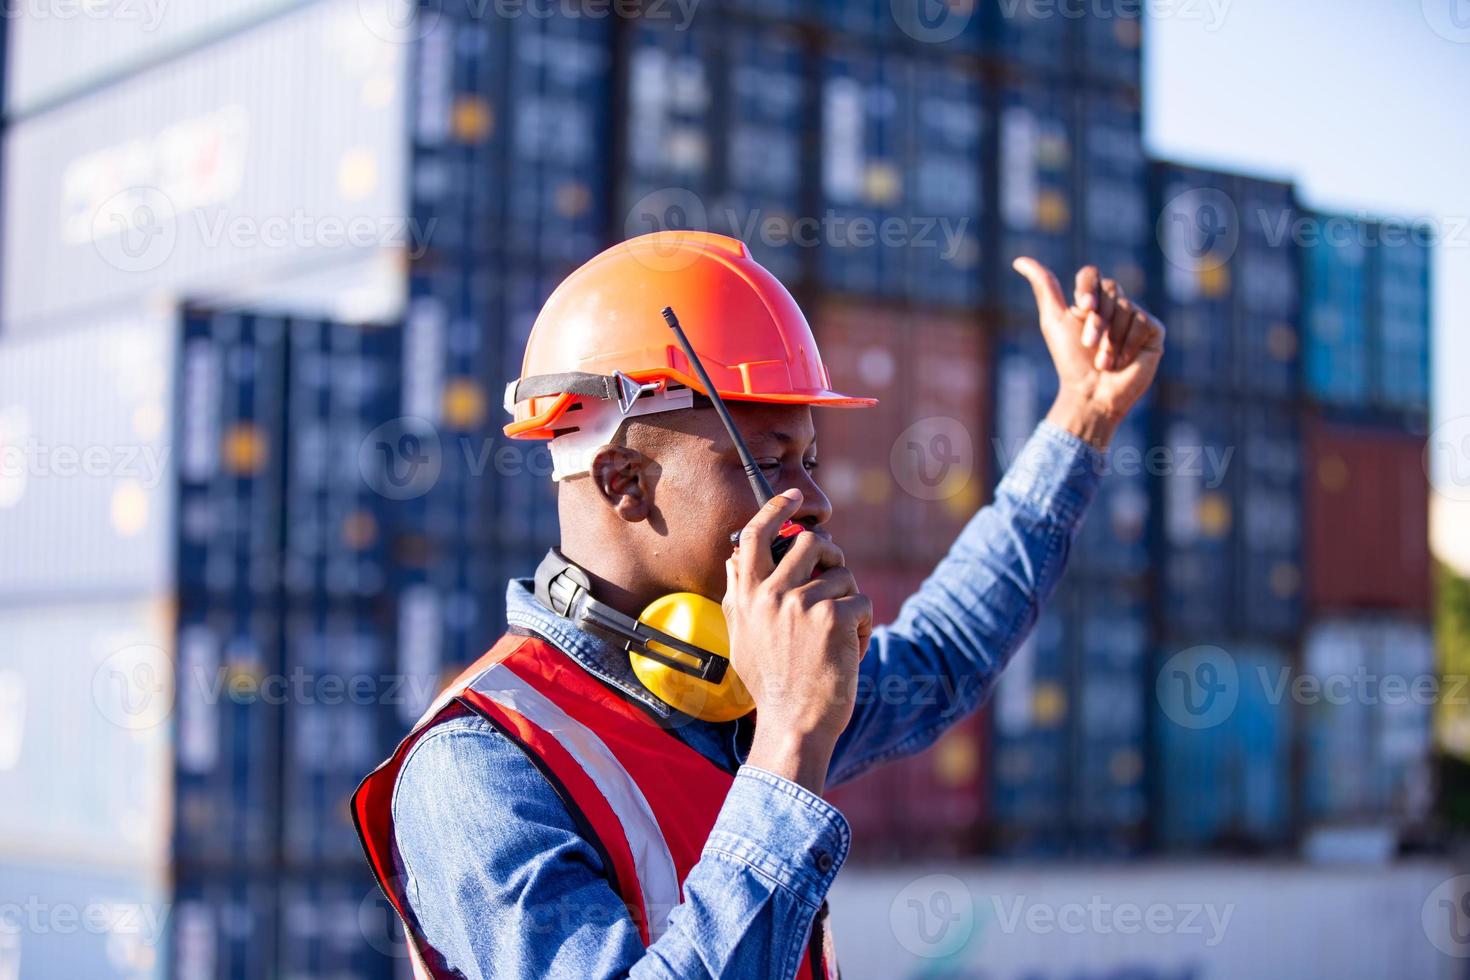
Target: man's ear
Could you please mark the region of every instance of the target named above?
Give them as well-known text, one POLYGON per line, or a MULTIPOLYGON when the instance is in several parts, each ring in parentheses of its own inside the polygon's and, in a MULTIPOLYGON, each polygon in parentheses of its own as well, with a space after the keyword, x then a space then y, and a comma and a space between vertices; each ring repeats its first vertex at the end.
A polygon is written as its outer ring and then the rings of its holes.
POLYGON ((652 509, 652 481, 654 462, 638 450, 624 446, 604 445, 595 452, 590 468, 590 474, 603 500, 624 520, 631 523, 647 520, 652 509))

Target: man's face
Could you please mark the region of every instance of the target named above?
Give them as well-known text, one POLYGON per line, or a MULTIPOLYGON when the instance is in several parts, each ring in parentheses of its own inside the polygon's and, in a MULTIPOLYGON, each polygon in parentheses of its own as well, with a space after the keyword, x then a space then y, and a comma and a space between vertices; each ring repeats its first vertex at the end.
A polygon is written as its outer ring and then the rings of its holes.
MULTIPOLYGON (((650 497, 647 524, 653 535, 645 560, 669 563, 662 577, 683 590, 719 599, 725 592, 725 560, 731 553, 730 536, 744 527, 757 510, 756 499, 734 446, 713 409, 696 409, 650 420, 664 430, 646 441, 631 431, 630 439, 649 459, 647 488, 650 497)), ((776 494, 793 487, 803 492, 803 503, 793 519, 819 532, 831 516, 831 504, 816 482, 817 450, 810 408, 731 402, 730 410, 755 460, 776 494)))

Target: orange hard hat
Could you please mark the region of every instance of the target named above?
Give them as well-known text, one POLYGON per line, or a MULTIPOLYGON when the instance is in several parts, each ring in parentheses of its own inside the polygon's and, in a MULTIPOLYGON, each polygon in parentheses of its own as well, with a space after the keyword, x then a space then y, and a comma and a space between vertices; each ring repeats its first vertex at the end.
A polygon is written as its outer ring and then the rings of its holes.
POLYGON ((628 240, 599 254, 572 273, 550 296, 537 318, 528 339, 520 377, 506 388, 505 407, 515 418, 503 428, 508 437, 548 440, 567 430, 566 412, 581 399, 617 403, 625 415, 641 394, 674 385, 705 393, 660 312, 671 306, 721 397, 730 401, 866 407, 877 401, 835 393, 806 319, 788 290, 752 257, 746 245, 737 239, 704 232, 660 232, 628 240))

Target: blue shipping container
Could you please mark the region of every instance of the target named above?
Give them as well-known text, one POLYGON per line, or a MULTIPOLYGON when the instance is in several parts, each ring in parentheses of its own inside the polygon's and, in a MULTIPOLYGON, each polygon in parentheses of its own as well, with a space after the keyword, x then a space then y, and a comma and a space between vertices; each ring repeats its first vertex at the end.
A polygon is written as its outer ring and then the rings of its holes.
POLYGON ((1238 446, 1232 418, 1214 398, 1185 395, 1161 406, 1157 411, 1163 472, 1153 483, 1161 523, 1159 584, 1164 628, 1172 634, 1178 632, 1224 630, 1234 618, 1233 532, 1236 522, 1233 494, 1238 446))
POLYGON ((988 4, 993 22, 985 29, 1002 61, 1025 70, 1049 74, 1069 73, 1066 69, 1077 64, 1079 21, 1076 10, 1064 10, 1063 5, 1032 2, 1028 0, 1004 0, 988 4))
POLYGON ((745 240, 755 258, 788 286, 794 286, 801 273, 803 247, 796 239, 796 221, 802 213, 803 145, 811 114, 805 76, 808 60, 798 36, 777 28, 754 29, 731 27, 725 40, 727 98, 724 156, 725 181, 710 228, 745 240))
POLYGON ((836 30, 860 37, 870 43, 889 39, 898 29, 888 0, 821 0, 820 11, 823 23, 836 30))
POLYGON ((1302 442, 1296 414, 1288 408, 1267 404, 1248 404, 1242 408, 1237 459, 1236 525, 1238 589, 1234 603, 1243 629, 1250 635, 1290 638, 1301 625, 1303 585, 1302 442))
POLYGON ((982 101, 982 84, 977 74, 960 64, 918 59, 913 62, 911 144, 907 168, 912 241, 909 247, 908 294, 919 303, 974 307, 982 299, 986 210, 983 201, 989 127, 982 101))
MULTIPOLYGON (((495 541, 498 547, 516 550, 544 550, 560 541, 556 484, 551 480, 552 462, 547 442, 512 439, 503 435, 501 428, 511 418, 502 410, 496 413, 495 427, 480 455, 487 460, 486 480, 492 479, 496 513, 495 541)), ((519 376, 527 341, 541 307, 562 278, 558 269, 526 265, 513 267, 507 271, 502 319, 503 369, 497 384, 503 385, 519 376)))
POLYGON ((830 49, 823 60, 821 181, 824 231, 820 259, 824 286, 838 292, 900 296, 905 290, 907 237, 882 236, 884 227, 903 227, 906 201, 904 154, 910 136, 906 107, 911 76, 906 58, 846 46, 830 49))
POLYGON ((1370 274, 1368 240, 1376 240, 1372 224, 1343 216, 1311 215, 1318 234, 1304 245, 1304 327, 1305 331, 1304 378, 1308 395, 1316 401, 1346 407, 1365 407, 1370 399, 1369 358, 1370 274))
POLYGON ((1032 319, 1035 315, 1034 297, 1026 280, 1008 269, 1011 262, 1018 256, 1031 256, 1066 280, 1076 269, 1076 245, 1073 232, 1077 209, 1076 190, 1075 102, 1070 94, 1056 87, 1028 84, 1009 87, 1003 94, 998 130, 999 230, 999 253, 1001 296, 1006 311, 1032 319))
MULTIPOLYGON (((1079 142, 1077 183, 1082 199, 1082 210, 1077 225, 1081 243, 1077 262, 1097 265, 1103 276, 1115 279, 1128 295, 1145 304, 1148 300, 1147 268, 1157 247, 1149 214, 1148 171, 1142 144, 1142 117, 1135 97, 1115 93, 1089 92, 1079 98, 1079 142)), ((1072 268, 1053 269, 1067 288, 1072 268)))
POLYGON ((1300 362, 1300 257, 1294 234, 1298 220, 1290 184, 1238 177, 1234 182, 1234 196, 1239 211, 1238 274, 1233 288, 1236 311, 1236 385, 1241 392, 1291 399, 1298 394, 1300 362))
POLYGON ((284 980, 314 980, 318 978, 352 978, 356 980, 387 980, 394 976, 396 965, 407 957, 400 926, 363 862, 361 869, 323 873, 294 873, 281 882, 279 889, 279 956, 276 976, 284 980))
POLYGON ((1430 268, 1431 251, 1427 245, 1428 230, 1423 227, 1384 222, 1384 240, 1375 252, 1376 320, 1375 353, 1373 357, 1375 396, 1379 403, 1391 408, 1415 412, 1426 412, 1429 407, 1431 314, 1430 268))
POLYGON ((1147 751, 1149 620, 1145 593, 1141 585, 1112 580, 1075 584, 1076 650, 1072 812, 1079 844, 1132 841, 1135 846, 1142 845, 1142 830, 1147 811, 1145 772, 1147 751))
POLYGON ((393 502, 399 533, 439 540, 488 540, 496 531, 492 449, 502 421, 498 406, 505 377, 498 337, 503 295, 498 277, 490 270, 438 262, 417 264, 411 271, 409 304, 402 339, 402 399, 399 419, 373 431, 364 446, 364 471, 376 491, 393 502))
POLYGON ((1155 756, 1159 764, 1155 821, 1159 843, 1170 850, 1191 851, 1213 847, 1270 848, 1285 845, 1290 831, 1291 789, 1292 700, 1283 692, 1290 675, 1289 659, 1276 649, 1250 646, 1202 647, 1163 650, 1155 682, 1158 708, 1155 729, 1155 756))
POLYGON ((416 722, 438 691, 462 669, 490 648, 506 629, 505 608, 506 579, 513 576, 530 578, 543 553, 514 552, 453 542, 438 546, 425 543, 422 551, 405 557, 396 587, 396 677, 401 679, 401 696, 393 700, 390 742, 395 742, 416 722))
POLYGON ((277 945, 276 885, 269 877, 247 872, 212 872, 183 875, 176 880, 174 902, 170 919, 171 950, 168 975, 176 980, 251 980, 274 975, 277 945))
POLYGON ((873 46, 903 41, 915 42, 927 48, 962 51, 973 51, 979 48, 985 35, 984 14, 980 0, 940 0, 936 4, 918 0, 821 0, 820 12, 823 25, 851 35, 873 46))
POLYGON ((182 863, 199 865, 231 863, 252 857, 263 862, 271 860, 277 849, 281 754, 280 744, 281 702, 272 692, 278 690, 283 678, 280 654, 280 617, 271 605, 254 605, 248 596, 234 605, 184 597, 180 599, 175 690, 175 858, 182 863))
POLYGON ((285 711, 285 761, 282 771, 282 855, 288 863, 357 861, 362 856, 350 812, 350 798, 360 780, 388 754, 393 729, 392 708, 413 696, 394 669, 391 626, 379 612, 380 605, 355 604, 337 607, 321 602, 290 609, 285 615, 284 648, 287 705, 285 711))
POLYGON ((504 20, 492 17, 444 16, 455 12, 452 4, 443 12, 436 10, 432 26, 418 41, 413 52, 412 149, 410 196, 416 244, 452 254, 486 254, 499 243, 502 227, 504 182, 501 165, 505 140, 499 124, 502 112, 504 20))
POLYGON ((1147 811, 1146 784, 1149 622, 1145 593, 1140 584, 1070 577, 1044 607, 1036 627, 998 683, 994 711, 993 804, 1002 852, 1015 856, 1115 856, 1139 850, 1147 811))
POLYGON ((1087 6, 1087 15, 1081 18, 1082 75, 1088 80, 1137 87, 1141 82, 1141 56, 1145 5, 1131 0, 1095 0, 1087 6))
POLYGON ((178 391, 178 482, 177 578, 180 591, 187 594, 250 595, 269 603, 280 587, 281 489, 283 476, 286 349, 286 320, 281 317, 189 310, 183 315, 178 391))
POLYGON ((711 171, 714 164, 713 140, 717 74, 715 59, 717 37, 704 26, 676 31, 668 22, 639 19, 629 40, 626 132, 628 188, 624 205, 631 205, 652 190, 674 187, 684 189, 707 202, 711 188, 711 171))
POLYGON ((1153 309, 1170 330, 1160 374, 1163 380, 1189 386, 1193 390, 1230 388, 1234 345, 1234 316, 1232 290, 1237 244, 1242 238, 1233 177, 1164 164, 1157 164, 1153 171, 1154 209, 1160 264, 1154 277, 1153 309))
POLYGON ((999 850, 1017 856, 1059 856, 1068 845, 1069 777, 1073 770, 1071 731, 1073 682, 1068 652, 1072 629, 1065 586, 1059 588, 998 682, 993 702, 992 783, 992 810, 997 825, 999 850))
POLYGON ((608 229, 607 203, 610 199, 608 110, 611 87, 611 19, 572 15, 559 10, 550 16, 522 16, 509 19, 509 80, 505 97, 509 147, 505 236, 508 247, 517 257, 543 261, 581 263, 601 249, 608 229))
POLYGON ((328 595, 340 599, 375 596, 386 587, 389 573, 388 541, 394 520, 393 501, 379 493, 363 476, 361 455, 367 436, 400 416, 402 329, 293 319, 290 324, 288 369, 285 564, 285 591, 292 596, 328 595))

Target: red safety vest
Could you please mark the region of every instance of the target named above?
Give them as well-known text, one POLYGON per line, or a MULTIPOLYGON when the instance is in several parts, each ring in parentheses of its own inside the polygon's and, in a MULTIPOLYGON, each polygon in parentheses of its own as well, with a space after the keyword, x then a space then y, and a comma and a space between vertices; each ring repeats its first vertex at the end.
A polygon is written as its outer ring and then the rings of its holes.
MULTIPOLYGON (((483 718, 522 749, 558 793, 586 837, 601 853, 611 886, 624 902, 646 946, 665 933, 670 911, 682 901, 682 883, 699 858, 735 777, 659 726, 643 709, 617 694, 552 645, 537 637, 507 635, 445 690, 389 758, 362 782, 352 800, 357 829, 378 882, 404 923, 418 978, 451 976, 441 957, 416 929, 397 870, 391 802, 399 771, 415 742, 436 724, 472 713, 483 718)), ((796 975, 803 980, 838 977, 825 902, 796 975)))

